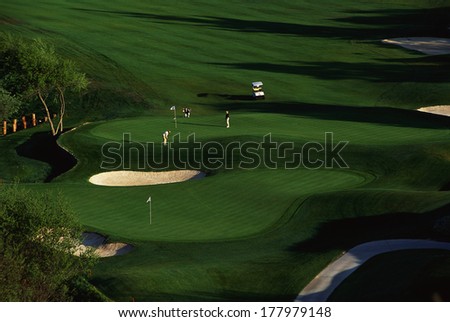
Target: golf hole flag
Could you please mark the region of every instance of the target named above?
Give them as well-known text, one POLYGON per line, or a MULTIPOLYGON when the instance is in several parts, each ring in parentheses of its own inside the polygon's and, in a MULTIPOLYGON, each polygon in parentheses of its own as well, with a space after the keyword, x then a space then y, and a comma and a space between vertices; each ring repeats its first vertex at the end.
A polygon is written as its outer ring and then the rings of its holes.
POLYGON ((176 108, 177 107, 173 106, 169 109, 172 111, 174 111, 174 116, 175 128, 177 128, 177 124, 176 113, 176 108))

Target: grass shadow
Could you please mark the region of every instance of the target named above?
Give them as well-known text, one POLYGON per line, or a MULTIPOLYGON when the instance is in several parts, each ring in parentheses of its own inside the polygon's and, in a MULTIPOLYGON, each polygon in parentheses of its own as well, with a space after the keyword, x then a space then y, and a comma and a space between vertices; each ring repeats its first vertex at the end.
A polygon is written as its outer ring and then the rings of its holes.
POLYGON ((51 167, 51 170, 44 182, 50 182, 55 178, 73 168, 77 162, 76 158, 57 144, 57 137, 55 137, 48 132, 39 132, 34 134, 24 143, 16 147, 16 151, 19 156, 25 157, 48 163, 51 167))
POLYGON ((367 217, 348 218, 336 220, 332 220, 322 224, 318 227, 314 236, 307 240, 295 244, 288 248, 290 251, 299 252, 322 252, 325 250, 350 249, 355 246, 369 241, 387 239, 397 239, 401 238, 410 239, 426 239, 433 237, 440 240, 440 236, 434 232, 433 227, 437 218, 447 215, 450 211, 450 203, 433 211, 420 214, 414 213, 392 213, 367 217))
POLYGON ((251 95, 242 95, 224 94, 204 93, 199 93, 198 92, 197 97, 204 98, 211 97, 222 98, 226 100, 230 100, 249 101, 253 101, 256 99, 251 95))
POLYGON ((432 60, 427 58, 421 59, 414 58, 409 60, 408 59, 396 60, 382 59, 375 62, 335 62, 331 61, 321 62, 302 62, 268 63, 213 63, 213 65, 232 69, 245 70, 283 74, 301 75, 308 76, 323 80, 360 80, 378 83, 399 83, 404 82, 427 83, 450 82, 450 74, 447 72, 450 67, 450 56, 444 56, 445 58, 436 59, 432 60))
POLYGON ((188 16, 160 15, 151 13, 120 10, 106 10, 79 8, 71 8, 75 10, 100 14, 117 15, 125 17, 148 20, 154 23, 173 24, 181 24, 205 27, 222 30, 246 33, 266 33, 284 35, 308 37, 317 37, 341 39, 374 39, 405 36, 450 36, 450 33, 447 28, 450 20, 450 7, 440 7, 425 9, 393 9, 377 10, 343 11, 341 15, 348 15, 344 17, 318 20, 323 24, 306 24, 275 21, 254 20, 212 16, 188 16))
POLYGON ((323 120, 336 120, 353 122, 372 123, 393 126, 434 129, 440 128, 445 129, 450 129, 450 118, 429 113, 424 113, 413 110, 399 109, 387 107, 343 106, 337 105, 317 104, 309 103, 287 102, 255 101, 250 102, 232 102, 216 105, 217 109, 221 111, 227 109, 234 111, 283 114, 294 115, 323 120))

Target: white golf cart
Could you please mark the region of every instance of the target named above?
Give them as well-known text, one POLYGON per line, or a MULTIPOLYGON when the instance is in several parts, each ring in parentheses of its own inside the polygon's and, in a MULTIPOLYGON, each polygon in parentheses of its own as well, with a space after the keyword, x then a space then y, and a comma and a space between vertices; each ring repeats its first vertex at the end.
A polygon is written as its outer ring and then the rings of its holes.
POLYGON ((264 99, 265 97, 265 95, 262 87, 263 85, 264 84, 260 81, 256 82, 252 82, 252 97, 255 99, 261 98, 264 99))

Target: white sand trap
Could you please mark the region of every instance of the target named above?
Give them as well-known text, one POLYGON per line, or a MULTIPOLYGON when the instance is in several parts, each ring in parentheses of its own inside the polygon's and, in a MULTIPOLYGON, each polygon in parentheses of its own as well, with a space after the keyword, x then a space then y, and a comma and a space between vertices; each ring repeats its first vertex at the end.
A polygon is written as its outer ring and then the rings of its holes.
POLYGON ((440 115, 446 116, 450 116, 450 105, 438 105, 436 106, 432 106, 419 108, 418 111, 430 113, 440 115))
POLYGON ((82 244, 78 246, 74 252, 74 255, 79 256, 83 253, 90 249, 94 249, 94 254, 100 257, 108 257, 120 255, 123 255, 130 252, 134 248, 131 245, 123 243, 105 243, 106 239, 105 237, 99 234, 95 233, 85 232, 82 236, 83 240, 82 244))
POLYGON ((411 50, 415 50, 428 55, 441 55, 450 54, 450 39, 448 38, 417 37, 413 37, 409 38, 401 38, 385 39, 381 41, 386 44, 391 44, 398 45, 411 50))
POLYGON ((203 172, 194 170, 177 170, 175 171, 147 172, 133 171, 117 171, 105 172, 94 175, 89 180, 92 184, 104 186, 119 186, 123 187, 128 186, 138 186, 153 185, 173 183, 187 181, 187 180, 203 178, 205 175, 203 172))
POLYGON ((108 243, 102 245, 96 249, 94 253, 100 257, 108 257, 120 255, 123 255, 130 252, 133 248, 131 245, 123 243, 108 243))

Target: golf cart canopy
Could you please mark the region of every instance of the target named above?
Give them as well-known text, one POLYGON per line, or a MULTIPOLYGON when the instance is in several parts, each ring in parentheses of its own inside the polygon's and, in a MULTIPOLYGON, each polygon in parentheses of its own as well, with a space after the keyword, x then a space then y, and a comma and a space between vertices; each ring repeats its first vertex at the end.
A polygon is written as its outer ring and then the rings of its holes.
POLYGON ((264 84, 260 81, 256 81, 258 82, 252 82, 252 94, 253 98, 260 98, 264 99, 265 97, 265 95, 262 87, 263 85, 264 84))

